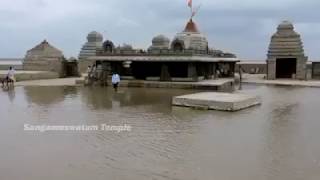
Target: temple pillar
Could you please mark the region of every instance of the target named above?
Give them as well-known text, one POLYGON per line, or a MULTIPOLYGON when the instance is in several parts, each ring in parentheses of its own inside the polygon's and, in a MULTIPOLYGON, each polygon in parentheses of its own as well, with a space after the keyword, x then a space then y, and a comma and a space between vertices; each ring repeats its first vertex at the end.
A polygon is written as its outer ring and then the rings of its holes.
POLYGON ((267 62, 267 79, 270 80, 275 80, 276 78, 276 59, 274 58, 270 58, 272 59, 268 59, 267 62))
POLYGON ((192 79, 197 80, 198 76, 197 73, 196 64, 194 63, 189 63, 188 66, 188 78, 194 78, 192 79))
POLYGON ((161 66, 161 70, 160 81, 171 81, 171 76, 169 72, 168 66, 164 64, 161 66))
POLYGON ((305 57, 299 57, 298 59, 297 57, 297 62, 296 75, 296 79, 300 80, 304 80, 308 79, 306 77, 307 70, 306 72, 307 67, 306 62, 307 62, 307 58, 305 57))

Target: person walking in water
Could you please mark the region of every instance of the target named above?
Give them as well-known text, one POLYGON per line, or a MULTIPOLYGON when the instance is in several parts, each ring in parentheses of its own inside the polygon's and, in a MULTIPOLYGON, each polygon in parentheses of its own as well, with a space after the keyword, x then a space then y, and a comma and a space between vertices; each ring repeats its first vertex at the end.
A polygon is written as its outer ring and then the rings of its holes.
POLYGON ((15 71, 13 67, 10 67, 8 71, 7 75, 6 79, 7 77, 8 83, 10 81, 14 83, 15 81, 15 71))
POLYGON ((112 78, 112 84, 115 91, 117 92, 120 81, 120 77, 119 74, 115 73, 113 73, 112 78))
POLYGON ((91 71, 91 66, 88 66, 87 69, 87 73, 88 77, 90 77, 91 71))

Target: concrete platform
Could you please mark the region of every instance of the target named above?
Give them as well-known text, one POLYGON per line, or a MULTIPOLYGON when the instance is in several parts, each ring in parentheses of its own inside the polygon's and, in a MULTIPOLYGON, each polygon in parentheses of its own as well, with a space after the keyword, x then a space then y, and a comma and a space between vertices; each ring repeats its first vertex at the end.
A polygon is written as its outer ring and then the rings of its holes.
POLYGON ((174 97, 172 101, 172 104, 176 106, 191 107, 205 109, 210 110, 231 111, 231 112, 236 111, 237 111, 257 105, 261 104, 261 99, 257 96, 250 95, 239 93, 223 93, 209 92, 205 92, 203 93, 199 93, 181 96, 174 97))

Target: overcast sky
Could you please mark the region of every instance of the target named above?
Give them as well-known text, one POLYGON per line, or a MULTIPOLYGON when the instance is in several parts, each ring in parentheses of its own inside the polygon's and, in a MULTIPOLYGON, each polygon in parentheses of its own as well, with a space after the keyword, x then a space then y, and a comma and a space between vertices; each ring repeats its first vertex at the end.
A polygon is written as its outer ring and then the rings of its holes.
MULTIPOLYGON (((176 33, 182 31, 188 19, 189 13, 185 0, 0 0, 0 57, 23 57, 26 51, 46 39, 57 48, 62 49, 66 57, 77 56, 81 47, 85 43, 87 34, 94 30, 101 32, 105 39, 110 39, 116 44, 128 43, 139 48, 148 48, 153 37, 161 33, 172 39, 176 33)), ((284 20, 289 20, 294 22, 297 32, 301 33, 305 47, 306 54, 313 60, 320 60, 320 15, 319 11, 320 0, 194 0, 195 5, 202 4, 202 8, 195 19, 200 31, 207 35, 211 47, 235 53, 239 58, 265 60, 266 54, 271 35, 276 31, 277 24, 284 20)))

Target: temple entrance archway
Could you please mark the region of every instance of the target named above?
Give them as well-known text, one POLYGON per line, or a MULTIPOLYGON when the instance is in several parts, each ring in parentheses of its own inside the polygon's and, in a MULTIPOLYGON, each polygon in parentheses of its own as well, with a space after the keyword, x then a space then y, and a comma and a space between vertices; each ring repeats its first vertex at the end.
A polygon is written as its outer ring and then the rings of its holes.
POLYGON ((114 50, 114 46, 113 42, 112 42, 108 40, 105 42, 104 42, 103 46, 104 52, 108 53, 112 53, 114 50))
POLYGON ((171 46, 173 50, 173 51, 177 52, 181 52, 185 49, 184 44, 184 42, 180 40, 176 40, 172 42, 172 46, 171 46))
POLYGON ((276 60, 276 78, 293 78, 293 74, 294 76, 296 73, 297 63, 297 59, 295 58, 281 58, 276 60))
POLYGON ((178 42, 174 44, 174 51, 178 51, 179 52, 183 51, 183 47, 181 43, 178 42))

